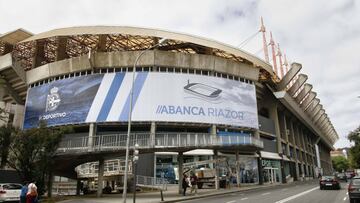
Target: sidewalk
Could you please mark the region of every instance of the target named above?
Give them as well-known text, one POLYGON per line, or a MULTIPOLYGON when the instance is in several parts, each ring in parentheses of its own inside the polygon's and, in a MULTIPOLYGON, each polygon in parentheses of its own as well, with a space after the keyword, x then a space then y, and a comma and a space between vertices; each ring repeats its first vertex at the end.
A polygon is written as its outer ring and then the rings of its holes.
MULTIPOLYGON (((214 196, 252 190, 259 190, 272 187, 283 186, 295 184, 302 184, 312 182, 312 180, 308 180, 310 181, 296 182, 285 184, 271 184, 261 185, 243 186, 239 188, 235 187, 224 189, 214 190, 216 189, 198 189, 198 194, 190 194, 189 188, 187 191, 186 196, 181 196, 183 195, 178 194, 178 185, 169 185, 168 190, 163 192, 164 200, 163 202, 166 203, 176 202, 188 200, 214 196)), ((79 202, 98 203, 106 203, 117 202, 122 199, 122 194, 112 194, 110 195, 103 195, 103 197, 99 198, 87 196, 78 196, 68 200, 61 201, 61 203, 79 202)), ((157 203, 161 202, 160 191, 151 191, 147 192, 138 192, 136 195, 136 203, 157 203)), ((128 192, 127 198, 127 202, 133 202, 133 194, 128 192)))

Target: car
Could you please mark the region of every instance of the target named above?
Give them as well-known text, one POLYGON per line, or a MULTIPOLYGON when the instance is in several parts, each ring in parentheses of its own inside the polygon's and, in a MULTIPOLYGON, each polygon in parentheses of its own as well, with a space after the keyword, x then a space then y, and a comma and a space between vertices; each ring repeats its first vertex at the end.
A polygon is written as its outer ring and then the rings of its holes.
POLYGON ((22 186, 21 184, 13 183, 0 183, 0 202, 17 201, 21 200, 20 199, 20 195, 22 186))
POLYGON ((322 190, 327 188, 338 189, 339 191, 340 187, 340 183, 336 176, 334 175, 330 175, 332 176, 322 176, 319 182, 320 188, 320 190, 322 190))
POLYGON ((355 199, 360 199, 360 178, 359 176, 355 176, 350 182, 348 188, 348 192, 350 203, 353 203, 357 200, 355 199))
POLYGON ((346 182, 347 182, 347 178, 348 179, 345 173, 339 173, 337 174, 338 180, 342 180, 346 182))

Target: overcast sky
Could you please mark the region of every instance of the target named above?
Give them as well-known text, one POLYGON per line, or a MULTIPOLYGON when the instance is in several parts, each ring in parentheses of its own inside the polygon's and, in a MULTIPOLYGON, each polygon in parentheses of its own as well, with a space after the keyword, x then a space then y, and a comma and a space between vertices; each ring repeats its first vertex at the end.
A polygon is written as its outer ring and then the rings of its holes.
MULTIPOLYGON (((346 135, 360 124, 360 1, 352 0, 272 0, 253 1, 249 0, 131 0, 65 0, 61 1, 49 0, 0 0, 1 15, 0 22, 0 33, 5 33, 19 28, 23 28, 33 33, 38 33, 57 28, 84 25, 124 25, 157 28, 205 37, 236 46, 258 31, 260 22, 260 16, 263 16, 267 30, 271 30, 276 41, 287 55, 289 60, 298 62, 303 65, 302 73, 309 75, 308 83, 312 84, 316 92, 339 135, 340 139, 334 146, 338 147, 349 146, 346 135)), ((260 35, 256 35, 243 49, 262 58, 260 35)))

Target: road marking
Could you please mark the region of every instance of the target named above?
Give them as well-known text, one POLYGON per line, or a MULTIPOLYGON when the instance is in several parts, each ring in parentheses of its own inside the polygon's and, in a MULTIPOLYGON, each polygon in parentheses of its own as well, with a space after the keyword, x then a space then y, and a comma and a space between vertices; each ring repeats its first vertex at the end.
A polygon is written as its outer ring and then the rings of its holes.
POLYGON ((241 198, 243 199, 239 199, 242 200, 247 200, 249 198, 241 198))
POLYGON ((345 196, 343 200, 346 201, 347 197, 346 198, 345 196))
POLYGON ((346 192, 346 195, 348 195, 348 192, 346 192))
POLYGON ((289 190, 286 188, 284 189, 281 190, 284 191, 289 190))
POLYGON ((235 203, 237 201, 233 200, 231 201, 225 202, 228 203, 235 203))
POLYGON ((263 195, 267 195, 271 193, 269 192, 265 193, 261 194, 263 195))
POLYGON ((284 199, 280 200, 274 203, 284 203, 299 197, 306 194, 318 189, 319 188, 318 186, 316 187, 311 189, 303 192, 296 195, 291 196, 284 199))

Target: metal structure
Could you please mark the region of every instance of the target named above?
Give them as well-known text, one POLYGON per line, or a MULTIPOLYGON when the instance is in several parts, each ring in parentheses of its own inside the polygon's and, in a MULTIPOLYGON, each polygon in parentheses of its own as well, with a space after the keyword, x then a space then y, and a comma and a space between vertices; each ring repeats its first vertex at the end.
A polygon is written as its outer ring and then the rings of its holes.
MULTIPOLYGON (((262 148, 264 143, 258 139, 253 137, 227 136, 212 136, 206 133, 164 133, 156 134, 155 140, 152 140, 150 134, 141 133, 139 134, 132 134, 129 144, 129 147, 133 147, 138 144, 140 150, 153 149, 154 151, 158 151, 168 149, 174 150, 178 149, 180 150, 184 148, 192 148, 196 149, 201 148, 214 148, 222 146, 242 146, 247 145, 262 148)), ((102 152, 118 150, 123 152, 126 148, 126 134, 112 134, 108 135, 94 136, 94 140, 93 145, 89 146, 89 136, 70 138, 66 138, 62 140, 57 151, 58 154, 70 154, 75 152, 79 153, 83 152, 84 153, 90 151, 88 150, 102 152)))

